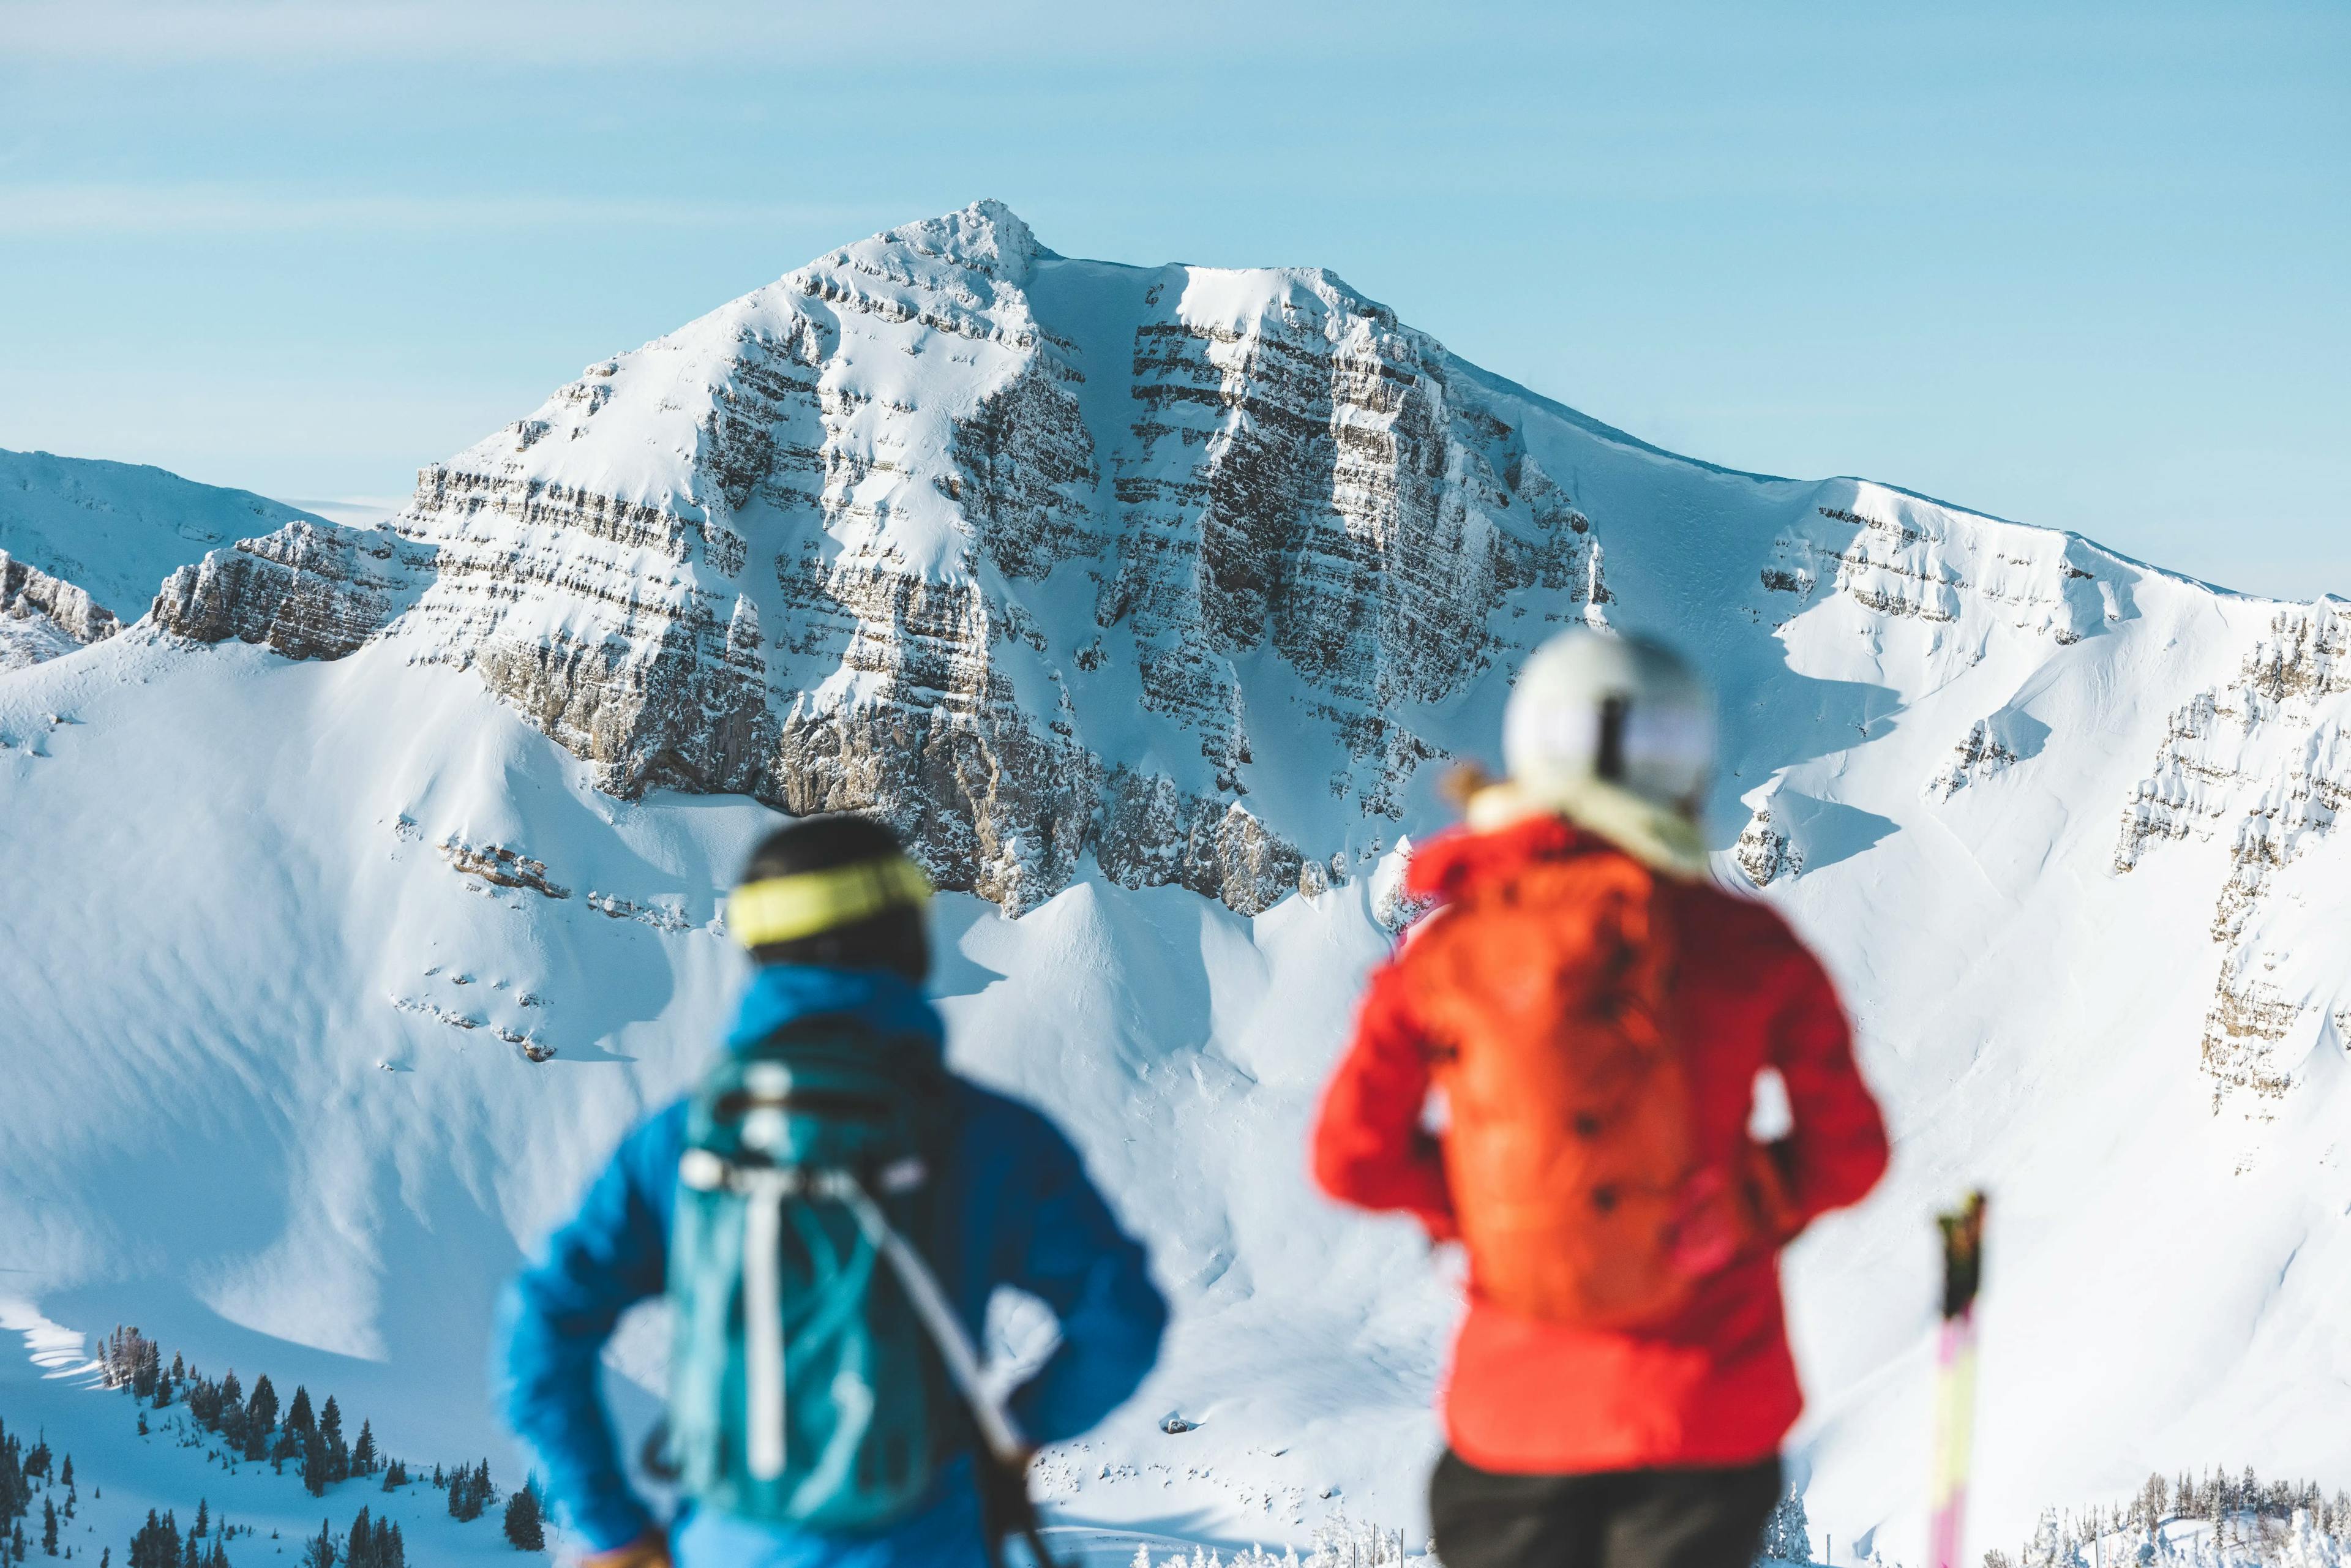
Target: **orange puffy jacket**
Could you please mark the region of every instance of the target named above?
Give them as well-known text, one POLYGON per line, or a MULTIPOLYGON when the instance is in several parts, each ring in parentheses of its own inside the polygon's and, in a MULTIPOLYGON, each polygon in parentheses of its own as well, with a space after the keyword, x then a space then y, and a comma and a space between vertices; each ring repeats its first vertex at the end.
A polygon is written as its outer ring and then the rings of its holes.
MULTIPOLYGON (((1442 1401, 1448 1440, 1463 1459, 1494 1472, 1555 1473, 1751 1463, 1775 1452, 1802 1405, 1784 1327, 1775 1252, 1752 1252, 1703 1280, 1680 1310, 1635 1330, 1579 1327, 1507 1312, 1473 1288, 1442 1401)), ((1826 975, 1773 911, 1704 883, 1659 881, 1681 954, 1676 991, 1699 1158, 1733 1168, 1745 1157, 1754 1082, 1761 1068, 1776 1068, 1786 1086, 1793 1127, 1776 1153, 1789 1234, 1820 1213, 1860 1199, 1884 1173, 1888 1150, 1880 1113, 1854 1063, 1848 1025, 1826 975)), ((1317 1179, 1332 1196, 1368 1208, 1410 1210, 1441 1240, 1458 1234, 1441 1148, 1422 1124, 1432 1078, 1428 1035, 1416 1018, 1404 971, 1393 961, 1372 975, 1353 1042, 1326 1093, 1313 1146, 1317 1179)), ((1540 817, 1486 832, 1458 831, 1433 839, 1414 854, 1406 891, 1437 902, 1512 878, 1537 861, 1622 852, 1557 817, 1540 817)))

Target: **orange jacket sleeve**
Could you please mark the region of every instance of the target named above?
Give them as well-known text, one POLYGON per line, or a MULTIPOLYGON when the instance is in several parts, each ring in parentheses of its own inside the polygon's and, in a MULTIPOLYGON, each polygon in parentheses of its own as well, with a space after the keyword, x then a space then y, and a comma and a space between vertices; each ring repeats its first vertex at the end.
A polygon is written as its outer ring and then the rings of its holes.
POLYGON ((1793 1210, 1791 1234, 1825 1211, 1857 1202, 1874 1187, 1887 1167, 1888 1142, 1881 1113, 1855 1063, 1849 1023, 1833 986, 1816 959, 1798 946, 1786 967, 1771 1030, 1771 1060, 1785 1085, 1792 1120, 1791 1133, 1773 1148, 1788 1184, 1793 1210))
POLYGON ((1457 1231, 1437 1141, 1422 1125, 1430 1081, 1424 1040, 1411 1017, 1397 971, 1390 965, 1374 972, 1358 1015, 1354 1035, 1324 1095, 1312 1143, 1316 1182, 1332 1197, 1366 1208, 1409 1211, 1437 1239, 1450 1239, 1457 1231))

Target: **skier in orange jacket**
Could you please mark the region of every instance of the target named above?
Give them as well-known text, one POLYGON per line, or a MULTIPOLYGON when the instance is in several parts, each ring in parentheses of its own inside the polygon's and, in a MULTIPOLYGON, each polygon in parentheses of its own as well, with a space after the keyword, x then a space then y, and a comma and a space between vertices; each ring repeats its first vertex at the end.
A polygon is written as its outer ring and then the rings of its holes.
POLYGON ((1468 822, 1415 852, 1405 890, 1436 906, 1371 979, 1353 1041, 1328 1090, 1314 1142, 1315 1174, 1326 1192, 1360 1207, 1413 1212, 1437 1239, 1466 1241, 1470 1295, 1441 1402, 1447 1448, 1430 1483, 1433 1534, 1447 1568, 1746 1568, 1782 1485, 1777 1450, 1802 1404, 1782 1318, 1777 1252, 1818 1214, 1861 1199, 1883 1174, 1888 1151, 1880 1113, 1855 1066, 1848 1022, 1823 969, 1770 907, 1712 884, 1695 821, 1712 761, 1711 700, 1688 667, 1659 643, 1578 631, 1546 643, 1524 670, 1505 717, 1509 780, 1471 797, 1468 822), (1748 1134, 1757 1074, 1768 1066, 1783 1080, 1793 1125, 1768 1146, 1748 1134), (1433 1090, 1442 1090, 1448 1126, 1425 1130, 1433 1090))

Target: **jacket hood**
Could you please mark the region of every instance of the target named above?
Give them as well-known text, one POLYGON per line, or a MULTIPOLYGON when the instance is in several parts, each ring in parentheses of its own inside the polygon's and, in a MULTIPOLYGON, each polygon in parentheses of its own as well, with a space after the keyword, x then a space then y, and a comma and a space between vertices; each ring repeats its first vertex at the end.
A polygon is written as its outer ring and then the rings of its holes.
POLYGON ((774 964, 758 969, 746 988, 725 1040, 728 1050, 741 1050, 755 1044, 797 1019, 821 1014, 850 1014, 884 1033, 916 1036, 943 1050, 944 1028, 940 1015, 914 984, 889 971, 774 964))
POLYGON ((1586 853, 1619 852, 1611 842, 1561 816, 1542 812, 1487 829, 1472 823, 1447 830, 1413 849, 1405 870, 1405 890, 1414 899, 1442 902, 1456 899, 1480 883, 1502 880, 1534 860, 1562 858, 1586 853))

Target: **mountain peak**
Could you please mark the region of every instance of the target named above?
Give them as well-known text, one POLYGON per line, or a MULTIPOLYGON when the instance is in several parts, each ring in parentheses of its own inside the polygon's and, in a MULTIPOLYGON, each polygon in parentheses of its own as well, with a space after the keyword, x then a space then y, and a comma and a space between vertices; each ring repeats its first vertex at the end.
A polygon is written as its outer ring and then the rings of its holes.
POLYGON ((959 267, 1016 287, 1027 281, 1033 262, 1045 252, 1024 220, 1000 201, 983 197, 957 211, 888 229, 841 254, 846 258, 868 248, 906 250, 959 267))

